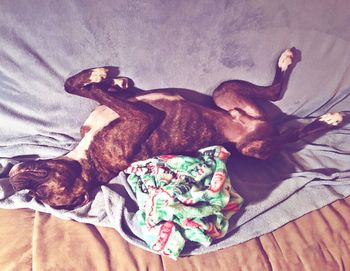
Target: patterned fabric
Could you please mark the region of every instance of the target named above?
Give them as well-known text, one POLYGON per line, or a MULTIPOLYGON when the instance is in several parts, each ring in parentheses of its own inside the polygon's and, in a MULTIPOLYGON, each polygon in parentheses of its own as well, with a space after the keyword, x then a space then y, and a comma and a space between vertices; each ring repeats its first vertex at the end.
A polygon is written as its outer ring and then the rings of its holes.
POLYGON ((125 171, 129 175, 127 179, 136 197, 139 209, 136 214, 138 222, 143 232, 146 243, 155 251, 175 259, 179 256, 187 240, 199 243, 206 246, 210 245, 213 239, 221 238, 226 234, 230 217, 239 210, 243 202, 242 197, 233 191, 229 177, 227 173, 225 162, 230 154, 224 147, 214 146, 199 150, 197 157, 164 155, 131 164, 125 171))

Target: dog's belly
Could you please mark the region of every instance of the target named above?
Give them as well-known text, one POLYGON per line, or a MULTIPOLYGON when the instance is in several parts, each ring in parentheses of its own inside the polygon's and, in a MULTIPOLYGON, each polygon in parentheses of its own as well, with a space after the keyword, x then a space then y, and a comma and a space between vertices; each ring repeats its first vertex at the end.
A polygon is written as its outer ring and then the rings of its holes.
POLYGON ((154 93, 137 96, 135 100, 146 102, 156 108, 166 113, 166 117, 159 126, 141 146, 141 151, 136 155, 135 160, 142 159, 155 155, 162 154, 181 154, 193 152, 203 147, 214 145, 218 145, 230 142, 234 143, 239 141, 245 136, 255 130, 257 126, 261 126, 261 121, 248 118, 243 116, 234 118, 225 111, 214 109, 190 102, 177 95, 154 93))
POLYGON ((140 152, 135 156, 134 160, 143 159, 156 155, 163 154, 182 154, 196 151, 200 148, 206 146, 223 143, 223 136, 219 133, 214 121, 209 121, 209 115, 202 111, 200 107, 196 107, 184 101, 169 102, 167 105, 163 103, 162 109, 167 110, 165 119, 161 123, 141 146, 140 152))
POLYGON ((151 105, 165 113, 165 117, 151 132, 149 136, 141 140, 134 146, 133 138, 139 137, 137 127, 130 129, 127 122, 116 120, 112 121, 95 135, 86 153, 89 160, 94 166, 98 172, 100 182, 104 182, 109 180, 111 176, 124 169, 133 161, 146 159, 156 155, 165 154, 183 154, 196 151, 201 147, 223 143, 222 135, 218 131, 213 122, 208 120, 210 112, 202 112, 201 108, 182 100, 167 100, 162 102, 162 106, 151 105))

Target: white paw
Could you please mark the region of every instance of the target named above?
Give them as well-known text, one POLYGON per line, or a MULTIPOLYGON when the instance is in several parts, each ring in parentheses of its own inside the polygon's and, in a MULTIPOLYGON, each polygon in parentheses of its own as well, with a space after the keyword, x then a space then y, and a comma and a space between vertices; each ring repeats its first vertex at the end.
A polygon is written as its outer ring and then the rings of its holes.
POLYGON ((107 75, 108 69, 104 68, 95 68, 94 70, 93 68, 90 76, 89 79, 90 82, 88 83, 98 83, 102 81, 104 79, 106 79, 107 75))
POLYGON ((329 125, 337 126, 338 125, 343 121, 343 115, 341 113, 335 112, 337 113, 328 113, 324 115, 322 115, 319 119, 319 120, 328 124, 329 125))
POLYGON ((293 57, 293 53, 292 53, 291 49, 286 49, 281 55, 278 62, 279 69, 280 67, 282 71, 286 71, 288 67, 292 62, 293 57))
POLYGON ((118 86, 122 89, 127 89, 129 86, 129 79, 125 77, 118 77, 114 79, 113 80, 113 84, 114 86, 118 86))

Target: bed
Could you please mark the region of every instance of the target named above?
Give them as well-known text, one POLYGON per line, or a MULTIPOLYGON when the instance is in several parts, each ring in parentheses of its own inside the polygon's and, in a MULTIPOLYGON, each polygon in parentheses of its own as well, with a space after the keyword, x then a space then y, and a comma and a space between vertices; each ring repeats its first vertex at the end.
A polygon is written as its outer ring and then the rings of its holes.
POLYGON ((177 261, 153 253, 143 243, 134 226, 126 193, 120 189, 124 176, 118 176, 97 194, 113 203, 96 211, 98 196, 89 208, 95 212, 57 212, 35 202, 24 193, 14 193, 8 181, 8 172, 12 165, 20 161, 60 156, 73 148, 79 139, 79 127, 97 103, 69 95, 62 90, 65 78, 85 68, 108 65, 120 66, 121 74, 133 79, 136 85, 145 90, 171 87, 193 90, 209 95, 220 82, 231 79, 241 79, 264 85, 272 81, 276 59, 285 48, 296 47, 296 64, 290 76, 282 101, 263 105, 274 121, 283 129, 308 121, 327 112, 350 110, 350 18, 347 12, 349 5, 346 0, 333 3, 326 1, 263 2, 257 1, 204 1, 199 4, 182 1, 29 1, 1 1, 0 22, 0 159, 0 265, 2 270, 212 270, 349 270, 350 158, 350 129, 348 117, 343 126, 319 137, 310 137, 285 147, 280 154, 268 161, 258 161, 232 153, 228 165, 233 187, 245 198, 244 208, 232 218, 229 234, 208 247, 189 246, 177 261))

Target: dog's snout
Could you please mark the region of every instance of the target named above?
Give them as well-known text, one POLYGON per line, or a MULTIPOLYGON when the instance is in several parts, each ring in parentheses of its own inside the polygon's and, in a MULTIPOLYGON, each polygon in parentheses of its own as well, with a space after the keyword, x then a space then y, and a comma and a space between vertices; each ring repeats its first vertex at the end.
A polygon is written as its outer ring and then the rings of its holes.
POLYGON ((24 163, 19 163, 13 166, 9 172, 9 177, 11 178, 15 176, 20 173, 26 173, 29 175, 34 176, 32 177, 45 178, 48 174, 48 169, 46 168, 41 167, 37 166, 34 167, 30 164, 23 162, 24 163))
POLYGON ((34 161, 19 163, 13 166, 9 172, 9 180, 11 184, 15 191, 26 189, 35 189, 39 185, 47 181, 47 177, 49 176, 49 168, 46 167, 34 161))
POLYGON ((14 177, 12 176, 16 175, 19 170, 20 166, 22 163, 17 163, 19 164, 15 164, 11 169, 9 172, 9 177, 14 177))

